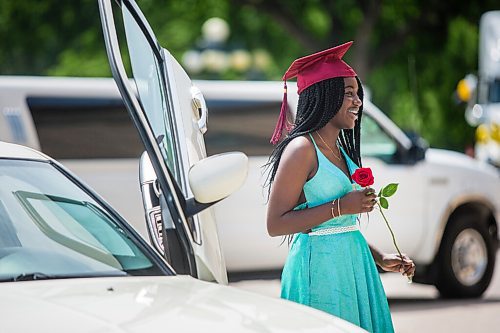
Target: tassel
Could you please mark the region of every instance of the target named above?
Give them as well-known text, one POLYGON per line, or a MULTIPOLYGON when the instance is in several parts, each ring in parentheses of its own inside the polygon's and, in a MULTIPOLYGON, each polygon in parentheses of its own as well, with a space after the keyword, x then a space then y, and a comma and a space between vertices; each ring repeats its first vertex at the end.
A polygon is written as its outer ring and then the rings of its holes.
POLYGON ((284 94, 282 103, 279 117, 274 131, 272 137, 270 141, 273 145, 276 145, 279 141, 281 137, 284 127, 288 132, 291 128, 291 127, 287 122, 286 116, 287 112, 287 88, 286 81, 284 81, 284 94))

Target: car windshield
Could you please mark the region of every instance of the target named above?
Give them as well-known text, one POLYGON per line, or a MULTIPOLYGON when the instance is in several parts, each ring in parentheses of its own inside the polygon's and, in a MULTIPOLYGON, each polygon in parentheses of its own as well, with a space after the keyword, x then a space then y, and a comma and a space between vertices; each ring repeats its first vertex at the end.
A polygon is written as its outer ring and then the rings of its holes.
POLYGON ((50 163, 34 161, 0 159, 0 281, 14 281, 27 279, 135 275, 164 275, 163 271, 149 256, 143 252, 132 236, 127 233, 103 207, 50 163))

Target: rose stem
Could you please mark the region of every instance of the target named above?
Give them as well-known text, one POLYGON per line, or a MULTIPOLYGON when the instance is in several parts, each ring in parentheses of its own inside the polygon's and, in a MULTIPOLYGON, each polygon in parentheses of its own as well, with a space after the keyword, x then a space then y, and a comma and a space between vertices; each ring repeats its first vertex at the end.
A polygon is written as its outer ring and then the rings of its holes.
POLYGON ((377 202, 378 207, 381 214, 390 232, 393 240, 393 244, 394 244, 397 250, 399 255, 400 255, 401 259, 403 259, 403 257, 399 248, 396 242, 395 236, 392 229, 385 216, 379 202, 377 202))
MULTIPOLYGON (((396 241, 395 236, 390 225, 387 220, 383 211, 382 207, 381 207, 379 202, 377 202, 378 207, 381 214, 391 234, 393 240, 393 244, 394 244, 402 261, 403 261, 403 257, 399 248, 397 245, 396 241)), ((408 283, 412 283, 412 278, 411 276, 407 276, 408 280, 408 283)))

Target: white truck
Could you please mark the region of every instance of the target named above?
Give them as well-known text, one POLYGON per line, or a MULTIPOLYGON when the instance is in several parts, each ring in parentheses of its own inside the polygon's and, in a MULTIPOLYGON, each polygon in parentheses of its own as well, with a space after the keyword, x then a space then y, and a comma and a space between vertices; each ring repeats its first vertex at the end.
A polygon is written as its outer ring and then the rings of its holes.
POLYGON ((500 11, 491 11, 483 14, 480 21, 479 32, 479 63, 478 76, 470 74, 460 81, 457 88, 458 97, 462 100, 468 102, 465 113, 465 117, 468 123, 472 126, 477 127, 476 134, 475 155, 477 159, 488 162, 500 168, 500 11))

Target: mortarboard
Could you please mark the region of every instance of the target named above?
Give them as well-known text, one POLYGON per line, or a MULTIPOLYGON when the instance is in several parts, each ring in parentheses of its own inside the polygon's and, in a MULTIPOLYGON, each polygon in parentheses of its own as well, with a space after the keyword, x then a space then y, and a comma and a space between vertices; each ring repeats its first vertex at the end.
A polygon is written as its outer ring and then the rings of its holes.
POLYGON ((287 105, 287 90, 286 81, 297 76, 297 89, 298 94, 308 87, 318 82, 335 77, 353 77, 357 75, 353 69, 341 59, 353 43, 352 41, 338 46, 309 55, 295 60, 288 69, 283 76, 284 86, 284 95, 279 118, 275 130, 271 139, 271 143, 276 144, 279 140, 284 127, 288 132, 291 128, 291 125, 287 123, 286 119, 287 105))

